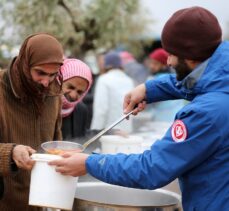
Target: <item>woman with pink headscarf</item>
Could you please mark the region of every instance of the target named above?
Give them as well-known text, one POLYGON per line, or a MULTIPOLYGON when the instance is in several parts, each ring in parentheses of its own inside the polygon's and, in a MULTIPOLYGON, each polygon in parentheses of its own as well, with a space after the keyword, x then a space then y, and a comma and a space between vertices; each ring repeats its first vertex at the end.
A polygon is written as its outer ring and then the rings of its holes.
POLYGON ((77 59, 65 59, 63 64, 61 67, 61 72, 63 76, 63 85, 62 108, 61 113, 63 122, 62 123, 62 131, 63 139, 73 139, 73 138, 85 136, 86 131, 87 115, 87 108, 85 104, 81 102, 89 90, 92 84, 92 74, 90 68, 83 62, 77 59))

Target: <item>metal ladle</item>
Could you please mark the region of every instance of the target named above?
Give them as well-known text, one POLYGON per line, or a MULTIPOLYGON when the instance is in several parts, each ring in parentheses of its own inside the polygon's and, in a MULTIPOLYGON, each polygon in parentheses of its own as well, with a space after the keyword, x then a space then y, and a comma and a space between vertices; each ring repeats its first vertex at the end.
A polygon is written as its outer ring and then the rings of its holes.
POLYGON ((133 113, 133 110, 127 114, 122 116, 122 117, 106 128, 104 129, 96 135, 84 143, 83 145, 78 143, 65 141, 49 141, 41 144, 41 146, 38 151, 39 152, 41 153, 44 152, 51 154, 56 154, 60 153, 58 150, 63 151, 67 151, 72 148, 71 152, 72 151, 79 152, 83 152, 89 145, 98 139, 108 131, 118 124, 126 118, 133 113), (56 150, 58 151, 56 153, 55 150, 56 150), (53 151, 54 150, 54 153, 53 151))
POLYGON ((112 124, 106 128, 104 129, 96 135, 87 141, 82 145, 82 151, 83 151, 92 143, 98 139, 108 131, 121 122, 133 113, 134 110, 132 110, 132 111, 128 113, 125 115, 124 115, 112 124))

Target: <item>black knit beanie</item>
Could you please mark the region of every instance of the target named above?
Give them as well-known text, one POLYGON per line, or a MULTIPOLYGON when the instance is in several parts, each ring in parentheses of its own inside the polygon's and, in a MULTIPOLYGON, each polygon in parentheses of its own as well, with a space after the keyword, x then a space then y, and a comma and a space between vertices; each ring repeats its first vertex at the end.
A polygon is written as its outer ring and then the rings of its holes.
POLYGON ((163 29, 162 34, 162 45, 165 50, 171 54, 183 59, 188 59, 198 61, 203 61, 211 56, 221 42, 222 40, 222 33, 221 28, 216 17, 209 11, 201 7, 193 7, 189 8, 183 9, 176 11, 172 16, 166 23, 163 29))

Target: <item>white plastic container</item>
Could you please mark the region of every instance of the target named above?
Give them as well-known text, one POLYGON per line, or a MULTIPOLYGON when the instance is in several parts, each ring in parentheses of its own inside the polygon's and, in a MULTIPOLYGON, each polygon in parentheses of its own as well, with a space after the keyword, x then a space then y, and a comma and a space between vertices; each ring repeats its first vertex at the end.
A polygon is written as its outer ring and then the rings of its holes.
POLYGON ((107 154, 125 153, 126 154, 137 153, 141 153, 142 151, 141 145, 143 141, 142 137, 136 136, 132 136, 124 137, 116 135, 105 135, 100 138, 100 141, 102 145, 102 153, 107 154))
POLYGON ((32 159, 36 161, 31 173, 30 191, 29 198, 29 205, 44 207, 49 207, 59 209, 68 210, 72 210, 76 188, 77 183, 78 179, 77 177, 65 176, 60 174, 55 171, 55 166, 48 165, 48 162, 52 160, 60 159, 61 157, 57 155, 43 154, 32 154, 32 159))
POLYGON ((143 132, 139 133, 133 134, 139 136, 143 138, 142 147, 142 152, 144 152, 146 150, 150 150, 152 146, 154 143, 162 138, 163 138, 164 134, 161 134, 153 132, 143 132))

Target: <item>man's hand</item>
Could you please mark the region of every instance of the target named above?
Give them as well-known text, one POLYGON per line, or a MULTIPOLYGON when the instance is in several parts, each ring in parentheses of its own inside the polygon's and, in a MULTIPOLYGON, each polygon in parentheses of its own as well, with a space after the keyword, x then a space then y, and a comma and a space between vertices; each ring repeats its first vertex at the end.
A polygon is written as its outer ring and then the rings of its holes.
POLYGON ((137 115, 137 113, 142 111, 144 110, 146 106, 146 102, 144 101, 146 96, 146 89, 145 84, 141 84, 135 88, 129 93, 125 96, 123 105, 124 113, 126 114, 133 110, 134 109, 133 115, 137 115))
POLYGON ((73 153, 75 154, 70 153, 66 153, 62 155, 63 159, 51 161, 48 163, 51 165, 55 165, 56 167, 56 171, 64 175, 77 176, 81 176, 86 174, 86 159, 87 159, 89 155, 82 153, 73 153))
POLYGON ((16 164, 18 168, 26 169, 27 170, 31 170, 35 162, 30 157, 30 155, 36 152, 35 150, 28 146, 20 145, 16 145, 13 150, 12 154, 12 158, 16 164))

